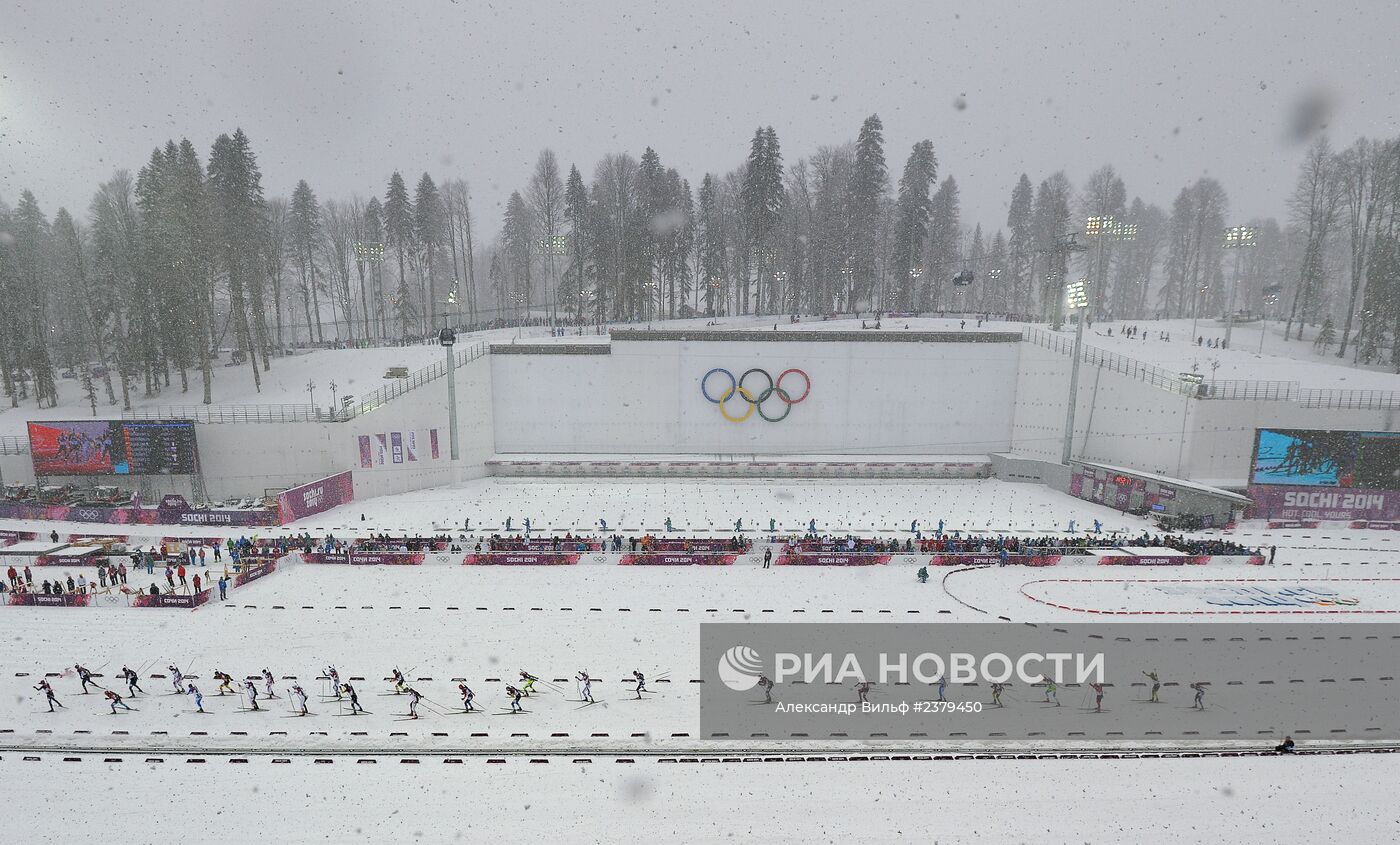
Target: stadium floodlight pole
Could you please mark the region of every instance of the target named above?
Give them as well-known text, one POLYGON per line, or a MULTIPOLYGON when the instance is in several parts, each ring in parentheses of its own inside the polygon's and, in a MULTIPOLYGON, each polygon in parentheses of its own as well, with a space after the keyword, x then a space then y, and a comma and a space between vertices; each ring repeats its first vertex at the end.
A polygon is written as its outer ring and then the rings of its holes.
MULTIPOLYGON (((1072 457, 1073 435, 1077 404, 1078 387, 1082 354, 1083 334, 1089 308, 1089 279, 1083 278, 1064 286, 1064 298, 1066 309, 1079 308, 1072 358, 1070 386, 1067 401, 1066 421, 1062 451, 1062 463, 1068 465, 1072 457)), ((1100 260, 1102 258, 1105 238, 1114 224, 1113 218, 1106 216, 1097 216, 1088 218, 1085 234, 1099 237, 1100 260)), ((1075 233, 1069 233, 1058 249, 1065 254, 1086 251, 1086 247, 1077 242, 1075 233)))
MULTIPOLYGON (((1235 304, 1236 292, 1240 282, 1243 253, 1242 248, 1256 246, 1256 229, 1249 226, 1235 226, 1224 229, 1223 249, 1236 249, 1235 271, 1229 294, 1226 329, 1224 340, 1224 347, 1229 348, 1235 314, 1235 304)), ((1261 348, 1262 346, 1262 328, 1261 330, 1261 348)))
MULTIPOLYGON (((446 355, 445 370, 447 381, 447 391, 449 430, 449 444, 450 458, 454 463, 459 460, 459 443, 457 406, 455 380, 455 332, 452 326, 448 325, 448 312, 444 310, 444 325, 439 334, 439 344, 444 347, 446 355)), ((456 305, 456 289, 450 292, 445 305, 456 305)))

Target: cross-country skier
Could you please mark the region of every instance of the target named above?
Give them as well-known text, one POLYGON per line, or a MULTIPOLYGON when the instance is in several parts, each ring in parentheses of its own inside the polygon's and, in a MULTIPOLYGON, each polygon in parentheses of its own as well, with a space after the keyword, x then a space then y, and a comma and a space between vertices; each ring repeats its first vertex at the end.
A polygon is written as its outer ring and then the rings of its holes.
POLYGON ((104 689, 101 685, 97 684, 93 679, 91 671, 80 665, 75 664, 74 668, 80 679, 82 686, 82 694, 89 694, 88 686, 91 685, 100 689, 104 689))
POLYGON ((55 694, 52 688, 45 679, 41 679, 35 689, 44 693, 49 707, 49 712, 55 712, 55 704, 59 707, 65 707, 56 699, 55 694))
POLYGON ((357 693, 351 684, 347 682, 341 685, 341 691, 345 694, 349 696, 352 710, 352 714, 367 712, 364 709, 359 703, 357 693))
POLYGON ((203 696, 199 689, 191 682, 187 684, 186 694, 194 696, 197 708, 197 712, 204 713, 202 705, 203 696))
POLYGON ((117 707, 119 706, 126 710, 130 711, 131 709, 118 694, 111 690, 106 690, 105 695, 111 706, 111 713, 115 716, 117 707))
POLYGON ((342 699, 340 679, 337 671, 334 666, 328 666, 324 673, 328 677, 332 684, 332 689, 337 701, 342 699))
POLYGON ((183 675, 177 666, 171 664, 168 668, 171 673, 172 683, 176 694, 184 694, 185 690, 182 684, 183 680, 183 675))
POLYGON ((522 693, 527 697, 531 695, 534 685, 538 678, 521 669, 520 676, 522 682, 521 689, 522 693))
POLYGON ((868 694, 871 687, 871 683, 867 681, 861 681, 855 685, 855 690, 858 696, 859 702, 864 703, 868 702, 868 694))
POLYGON ((144 691, 139 685, 139 680, 136 672, 128 667, 123 666, 121 674, 125 677, 129 692, 129 696, 133 697, 138 692, 144 693, 144 691))
POLYGON ((273 689, 274 685, 274 678, 271 672, 265 667, 262 672, 267 698, 278 698, 273 689))
POLYGON ((392 672, 395 694, 404 694, 406 687, 406 682, 404 676, 397 667, 392 672))
POLYGON ((255 710, 260 710, 257 700, 257 691, 253 681, 245 679, 243 688, 250 705, 250 709, 255 710))
POLYGON ((511 700, 511 706, 510 713, 524 712, 520 703, 522 695, 521 691, 512 686, 507 685, 506 694, 511 700))
POLYGON ((409 696, 409 717, 412 719, 418 719, 417 706, 421 699, 421 695, 416 690, 411 687, 407 687, 405 691, 409 696))
POLYGON ((765 697, 764 703, 772 703, 771 693, 774 686, 773 682, 765 675, 760 675, 757 685, 763 690, 765 697))
POLYGON ((637 699, 641 699, 643 692, 649 692, 645 687, 645 679, 643 674, 638 670, 634 670, 632 674, 637 685, 635 691, 637 699))
POLYGON ((1190 688, 1195 691, 1193 708, 1204 710, 1203 698, 1206 690, 1203 682, 1197 682, 1190 684, 1190 688))
POLYGON ((1152 681, 1152 685, 1149 702, 1159 702, 1159 691, 1161 686, 1157 672, 1154 670, 1150 671, 1145 671, 1142 673, 1152 681))
POLYGON ((991 684, 992 700, 992 704, 995 706, 1000 707, 1004 706, 1001 701, 1001 695, 1004 689, 1004 684, 995 682, 991 684))
POLYGON ((580 700, 590 703, 595 703, 591 692, 591 684, 592 680, 586 671, 581 670, 575 679, 579 682, 580 700))
POLYGON ((474 696, 474 692, 464 683, 459 683, 459 689, 463 703, 464 711, 469 712, 474 710, 472 703, 474 696))
POLYGON ((1095 708, 1095 712, 1102 712, 1102 703, 1104 692, 1104 685, 1100 682, 1095 682, 1090 684, 1091 688, 1094 690, 1096 698, 1095 708))
POLYGON ((220 670, 216 670, 213 674, 214 679, 220 682, 219 689, 219 695, 222 696, 228 693, 233 693, 231 676, 220 670))
POLYGON ((299 684, 294 684, 291 691, 291 695, 297 703, 299 710, 298 715, 308 715, 307 702, 307 695, 299 684))
POLYGON ((1053 702, 1057 707, 1060 706, 1057 696, 1057 684, 1047 676, 1043 675, 1042 678, 1045 685, 1045 703, 1053 702))

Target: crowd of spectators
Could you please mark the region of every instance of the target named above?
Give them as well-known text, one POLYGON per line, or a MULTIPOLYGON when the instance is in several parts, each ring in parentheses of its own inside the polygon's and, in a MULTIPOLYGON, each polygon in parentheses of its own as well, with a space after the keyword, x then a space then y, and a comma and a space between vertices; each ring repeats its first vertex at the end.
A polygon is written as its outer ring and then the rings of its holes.
POLYGON ((1036 554, 1085 555, 1095 550, 1125 547, 1142 548, 1166 548, 1190 555, 1234 556, 1259 554, 1258 550, 1225 539, 1199 538, 1145 532, 1141 535, 1129 537, 1117 534, 1070 536, 1045 535, 1037 537, 966 535, 955 533, 931 537, 885 540, 850 536, 842 537, 810 535, 788 543, 789 550, 821 552, 907 554, 999 554, 1036 554))

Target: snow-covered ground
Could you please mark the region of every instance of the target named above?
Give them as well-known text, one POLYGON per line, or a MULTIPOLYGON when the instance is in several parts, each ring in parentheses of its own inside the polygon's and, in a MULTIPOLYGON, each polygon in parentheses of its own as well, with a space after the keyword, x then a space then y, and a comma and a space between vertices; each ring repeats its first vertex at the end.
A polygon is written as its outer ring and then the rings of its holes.
POLYGON ((1300 758, 950 762, 744 763, 573 762, 568 756, 537 765, 518 760, 496 765, 471 757, 458 766, 427 758, 418 765, 400 765, 395 758, 364 766, 342 758, 327 766, 299 757, 280 765, 260 757, 238 766, 215 759, 201 765, 186 763, 183 755, 148 764, 139 757, 112 764, 90 756, 69 763, 52 756, 29 762, 7 753, 0 761, 0 779, 7 784, 7 824, 31 842, 67 841, 98 835, 115 843, 168 840, 176 806, 184 835, 248 842, 503 842, 528 837, 544 841, 811 842, 859 841, 1101 843, 1394 841, 1400 821, 1390 790, 1400 771, 1397 755, 1300 758))
MULTIPOLYGON (((1068 560, 1054 568, 933 569, 921 585, 911 565, 761 568, 750 556, 728 567, 472 567, 447 564, 351 567, 295 563, 195 610, 0 607, 0 768, 15 806, 6 818, 36 840, 70 838, 75 813, 104 807, 93 829, 124 842, 162 837, 160 813, 143 802, 107 801, 109 790, 169 796, 198 783, 189 811, 215 837, 283 841, 564 835, 594 841, 658 837, 685 841, 750 838, 797 841, 861 838, 884 840, 1190 841, 1221 833, 1245 842, 1347 834, 1352 841, 1389 841, 1400 818, 1382 790, 1397 772, 1393 755, 1264 759, 918 761, 700 763, 699 759, 759 752, 740 741, 712 752, 699 734, 699 626, 704 621, 981 622, 1084 622, 1090 609, 1166 609, 1207 613, 1255 591, 1307 601, 1344 597, 1351 613, 1308 617, 1310 621, 1377 621, 1400 606, 1400 560, 1389 533, 1339 527, 1272 532, 1250 523, 1232 536, 1248 544, 1280 546, 1276 567, 1218 566, 1138 570, 1068 560), (139 670, 143 688, 131 713, 112 714, 97 694, 82 695, 69 667, 81 661, 112 687, 123 664, 139 670), (271 669, 279 696, 254 713, 216 692, 216 668, 240 678, 271 669), (331 663, 356 686, 369 715, 349 717, 318 676, 331 663), (503 688, 524 668, 543 679, 522 715, 505 714, 503 688), (426 698, 422 720, 404 720, 407 705, 384 678, 397 666, 426 698), (171 663, 191 674, 205 695, 205 715, 161 677, 171 663), (571 678, 584 668, 596 676, 597 705, 582 707, 571 678), (473 686, 484 713, 455 713, 458 678, 473 686), (65 708, 51 715, 32 686, 48 673, 65 708), (294 681, 310 692, 312 716, 296 717, 285 701, 294 681), (637 702, 627 681, 633 668, 646 672, 654 695, 637 702)), ((1145 522, 1038 487, 990 481, 903 482, 539 480, 488 479, 357 503, 266 534, 303 530, 350 535, 381 531, 424 533, 472 520, 472 533, 520 529, 529 516, 536 531, 597 531, 597 519, 626 532, 660 531, 669 516, 679 535, 728 536, 739 518, 761 549, 770 517, 780 532, 801 532, 813 517, 824 532, 906 537, 913 518, 924 529, 1062 534, 1068 521, 1137 533, 1145 522)), ((849 752, 899 754, 898 748, 854 744, 849 752)), ((986 690, 952 688, 953 697, 985 698, 986 690)), ((1077 724, 1066 706, 1064 742, 1077 724)), ((103 527, 73 525, 58 529, 104 533, 103 527)), ((158 532, 208 536, 210 528, 158 532)))
MULTIPOLYGON (((256 389, 249 364, 229 368, 227 354, 215 366, 213 399, 216 405, 246 405, 313 404, 329 409, 332 404, 331 382, 336 384, 336 397, 361 396, 393 382, 383 377, 390 367, 405 367, 410 373, 442 361, 443 349, 435 343, 374 348, 303 351, 273 359, 270 370, 260 371, 261 389, 256 389), (314 393, 308 389, 308 383, 315 383, 314 393)), ((93 413, 78 379, 60 378, 58 382, 60 401, 56 408, 36 408, 32 399, 20 402, 19 408, 0 403, 0 435, 21 435, 26 433, 26 421, 89 418, 93 413)), ((202 401, 202 383, 197 369, 189 373, 189 391, 181 392, 177 373, 172 373, 172 384, 154 397, 144 398, 139 388, 132 393, 133 407, 151 409, 166 406, 200 405, 202 401)), ((458 348, 481 342, 495 343, 508 342, 519 337, 548 336, 548 329, 534 327, 521 329, 501 329, 460 335, 458 348)), ((97 417, 114 418, 121 416, 120 387, 114 375, 115 406, 108 403, 102 381, 97 382, 97 417)))
POLYGON ((943 519, 946 531, 982 532, 998 530, 1026 534, 1063 531, 1071 520, 1087 531, 1098 518, 1106 531, 1141 532, 1147 521, 1035 485, 983 480, 929 482, 723 479, 649 480, 579 478, 569 480, 499 477, 357 502, 303 520, 290 528, 337 532, 410 531, 414 525, 460 531, 470 518, 471 531, 502 532, 509 517, 513 531, 523 531, 526 517, 536 532, 599 532, 602 519, 611 531, 662 531, 668 517, 677 533, 731 535, 740 519, 746 533, 767 532, 771 518, 778 533, 805 533, 812 519, 821 533, 909 534, 912 521, 918 520, 920 530, 931 534, 943 519))

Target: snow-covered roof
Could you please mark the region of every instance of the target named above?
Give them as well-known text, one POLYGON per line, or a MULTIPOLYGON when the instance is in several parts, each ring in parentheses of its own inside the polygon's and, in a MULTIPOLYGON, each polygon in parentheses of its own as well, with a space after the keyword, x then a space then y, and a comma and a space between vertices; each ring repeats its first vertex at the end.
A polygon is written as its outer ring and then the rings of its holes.
POLYGON ((1244 504, 1249 504, 1253 501, 1246 496, 1203 484, 1123 467, 1090 461, 1076 460, 1075 462, 1087 467, 1091 467, 1115 473, 1153 481, 1178 488, 1194 490, 1205 494, 1217 496, 1244 504))
POLYGON ((41 540, 22 541, 0 548, 0 555, 19 556, 33 556, 50 554, 67 547, 67 543, 60 542, 56 543, 48 540, 41 540))

